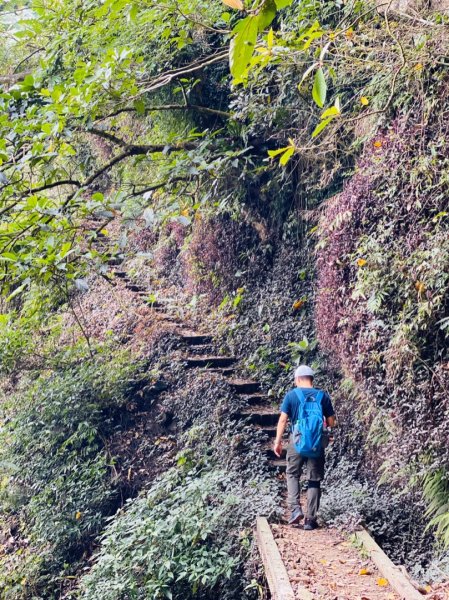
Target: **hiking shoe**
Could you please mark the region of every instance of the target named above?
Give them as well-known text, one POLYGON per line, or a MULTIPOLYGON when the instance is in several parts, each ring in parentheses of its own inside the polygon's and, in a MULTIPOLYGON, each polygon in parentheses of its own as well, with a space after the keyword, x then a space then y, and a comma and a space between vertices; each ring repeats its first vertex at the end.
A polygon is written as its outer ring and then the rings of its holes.
POLYGON ((313 519, 306 518, 305 521, 304 526, 304 530, 310 531, 318 528, 317 520, 313 519))
POLYGON ((299 521, 303 519, 304 515, 302 511, 301 507, 297 507, 292 511, 291 516, 288 522, 289 525, 293 525, 299 523, 299 521))

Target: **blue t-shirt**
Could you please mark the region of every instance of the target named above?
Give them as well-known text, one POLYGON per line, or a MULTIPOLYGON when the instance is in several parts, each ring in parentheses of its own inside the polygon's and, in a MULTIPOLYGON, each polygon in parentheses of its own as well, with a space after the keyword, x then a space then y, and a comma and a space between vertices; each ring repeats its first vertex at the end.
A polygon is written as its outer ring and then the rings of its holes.
MULTIPOLYGON (((298 419, 299 407, 300 405, 297 393, 293 390, 292 390, 286 394, 281 406, 281 412, 286 413, 290 419, 291 423, 295 423, 298 419)), ((324 417, 328 418, 335 415, 334 409, 330 397, 325 391, 322 400, 322 408, 324 417)), ((320 390, 313 388, 300 388, 304 394, 306 398, 310 395, 316 396, 320 390)))

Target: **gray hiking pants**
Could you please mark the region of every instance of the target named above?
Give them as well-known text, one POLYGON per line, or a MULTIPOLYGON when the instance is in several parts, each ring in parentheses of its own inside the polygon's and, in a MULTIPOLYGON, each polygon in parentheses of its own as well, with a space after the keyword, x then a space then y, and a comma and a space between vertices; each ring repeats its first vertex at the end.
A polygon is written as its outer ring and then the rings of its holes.
POLYGON ((324 476, 324 466, 325 462, 324 449, 321 456, 317 458, 305 458, 300 456, 296 451, 291 437, 287 449, 287 466, 286 471, 289 509, 292 510, 300 506, 300 478, 305 465, 306 469, 306 475, 308 480, 307 499, 307 510, 306 517, 315 520, 319 507, 321 493, 320 483, 324 476))

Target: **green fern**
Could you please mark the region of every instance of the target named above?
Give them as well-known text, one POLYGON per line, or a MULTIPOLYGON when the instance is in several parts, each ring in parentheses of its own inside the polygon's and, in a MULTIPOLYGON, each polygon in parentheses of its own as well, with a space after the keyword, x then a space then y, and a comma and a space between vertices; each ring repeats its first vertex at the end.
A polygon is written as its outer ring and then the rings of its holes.
POLYGON ((428 504, 426 515, 431 518, 428 527, 436 527, 436 535, 441 540, 444 547, 449 549, 449 473, 445 468, 441 468, 428 474, 425 478, 423 491, 428 504))

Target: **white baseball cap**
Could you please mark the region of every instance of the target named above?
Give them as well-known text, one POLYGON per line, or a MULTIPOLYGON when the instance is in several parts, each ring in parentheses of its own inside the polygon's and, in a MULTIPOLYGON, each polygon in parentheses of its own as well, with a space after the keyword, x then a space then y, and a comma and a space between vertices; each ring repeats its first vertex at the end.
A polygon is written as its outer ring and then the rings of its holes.
POLYGON ((305 365, 301 365, 296 368, 295 373, 295 378, 302 377, 314 377, 315 373, 309 366, 305 365))

